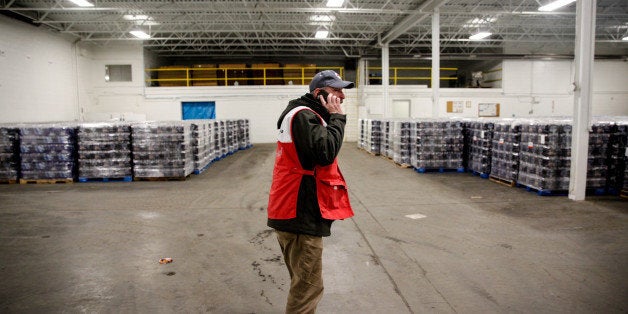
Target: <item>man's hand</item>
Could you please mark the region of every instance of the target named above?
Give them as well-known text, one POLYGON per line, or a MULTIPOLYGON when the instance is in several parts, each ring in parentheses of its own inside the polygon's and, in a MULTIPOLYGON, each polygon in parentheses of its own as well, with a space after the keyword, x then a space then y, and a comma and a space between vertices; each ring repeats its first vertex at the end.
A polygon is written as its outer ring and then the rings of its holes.
POLYGON ((339 114, 343 114, 343 112, 341 106, 341 99, 331 93, 329 94, 328 95, 326 100, 322 95, 317 96, 320 100, 322 105, 328 110, 330 114, 336 113, 339 114))

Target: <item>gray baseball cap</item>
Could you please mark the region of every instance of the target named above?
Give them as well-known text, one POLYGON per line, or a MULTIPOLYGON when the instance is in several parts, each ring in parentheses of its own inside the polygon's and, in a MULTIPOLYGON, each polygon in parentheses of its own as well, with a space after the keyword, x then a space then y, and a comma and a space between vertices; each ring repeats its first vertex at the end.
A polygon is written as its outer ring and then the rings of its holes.
POLYGON ((318 88, 326 87, 327 86, 335 88, 345 88, 349 89, 354 87, 356 85, 352 82, 348 81, 343 81, 341 77, 335 71, 331 70, 325 70, 316 74, 312 79, 309 85, 310 91, 311 92, 318 88))

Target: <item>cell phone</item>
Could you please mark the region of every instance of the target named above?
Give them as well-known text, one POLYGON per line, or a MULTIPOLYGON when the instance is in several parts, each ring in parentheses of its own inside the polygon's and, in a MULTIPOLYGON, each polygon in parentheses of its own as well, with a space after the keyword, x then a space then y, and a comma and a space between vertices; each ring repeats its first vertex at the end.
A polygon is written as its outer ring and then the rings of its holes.
MULTIPOLYGON (((326 102, 327 100, 327 98, 329 94, 328 92, 322 89, 320 91, 319 89, 318 96, 323 96, 323 98, 324 98, 326 102)), ((317 97, 319 101, 321 100, 317 97)))

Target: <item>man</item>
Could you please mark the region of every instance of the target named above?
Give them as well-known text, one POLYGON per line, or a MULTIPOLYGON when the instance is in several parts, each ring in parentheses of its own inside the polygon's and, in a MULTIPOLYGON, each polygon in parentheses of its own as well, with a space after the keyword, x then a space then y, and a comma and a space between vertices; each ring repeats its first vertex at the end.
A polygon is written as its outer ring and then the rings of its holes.
POLYGON ((354 88, 354 82, 343 81, 337 73, 329 69, 316 74, 310 82, 310 92, 299 98, 291 101, 279 118, 277 126, 279 131, 273 177, 268 206, 268 226, 276 230, 278 240, 291 278, 291 283, 285 313, 314 313, 323 293, 322 270, 322 238, 330 235, 332 221, 353 217, 353 213, 349 201, 345 181, 338 167, 336 159, 342 144, 346 119, 341 107, 344 97, 343 88, 354 88))

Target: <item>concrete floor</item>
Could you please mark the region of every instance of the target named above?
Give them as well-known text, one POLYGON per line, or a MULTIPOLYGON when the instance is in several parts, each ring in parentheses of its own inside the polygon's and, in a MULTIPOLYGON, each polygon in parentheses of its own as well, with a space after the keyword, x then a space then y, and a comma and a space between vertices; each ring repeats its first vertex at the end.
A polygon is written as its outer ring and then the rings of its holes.
MULTIPOLYGON (((325 239, 324 264, 325 295, 319 305, 319 313, 626 313, 628 309, 628 202, 615 197, 592 197, 583 202, 573 202, 564 197, 542 197, 520 188, 510 188, 464 173, 416 173, 357 149, 355 143, 345 143, 339 159, 348 183, 356 217, 333 224, 331 237, 325 239), (426 217, 412 220, 405 215, 420 214, 426 217)), ((213 164, 205 173, 180 182, 80 183, 65 185, 0 185, 0 313, 86 312, 95 313, 282 313, 289 280, 275 236, 266 226, 266 205, 274 157, 274 145, 260 144, 213 164), (162 265, 157 262, 161 257, 173 257, 174 263, 162 265)))

